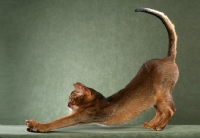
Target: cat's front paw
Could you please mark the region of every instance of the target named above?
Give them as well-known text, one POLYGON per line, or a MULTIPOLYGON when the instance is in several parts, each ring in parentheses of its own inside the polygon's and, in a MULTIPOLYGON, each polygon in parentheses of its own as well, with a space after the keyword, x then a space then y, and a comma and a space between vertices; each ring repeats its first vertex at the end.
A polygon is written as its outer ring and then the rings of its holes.
POLYGON ((27 120, 25 121, 27 126, 27 131, 30 132, 48 132, 48 131, 42 124, 42 123, 34 121, 35 120, 27 120))

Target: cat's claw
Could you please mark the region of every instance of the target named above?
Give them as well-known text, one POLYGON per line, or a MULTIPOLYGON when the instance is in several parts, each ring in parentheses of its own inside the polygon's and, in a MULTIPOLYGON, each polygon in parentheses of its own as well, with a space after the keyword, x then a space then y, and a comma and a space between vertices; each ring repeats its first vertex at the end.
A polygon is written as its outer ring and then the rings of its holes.
POLYGON ((38 131, 34 131, 34 127, 30 127, 26 128, 26 131, 29 132, 36 132, 38 131))

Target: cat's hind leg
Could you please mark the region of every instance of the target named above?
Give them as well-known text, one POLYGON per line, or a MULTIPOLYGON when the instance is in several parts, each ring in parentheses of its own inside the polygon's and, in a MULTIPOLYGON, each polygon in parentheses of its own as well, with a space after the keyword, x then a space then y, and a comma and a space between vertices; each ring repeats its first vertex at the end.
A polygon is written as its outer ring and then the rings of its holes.
POLYGON ((175 106, 172 98, 171 93, 169 90, 165 89, 157 89, 157 92, 155 96, 156 102, 156 104, 154 106, 156 110, 156 114, 154 118, 149 122, 144 122, 143 125, 144 128, 151 128, 153 130, 162 130, 168 123, 170 119, 171 119, 175 112, 175 106))
POLYGON ((162 110, 161 108, 162 112, 161 119, 158 123, 153 125, 152 128, 154 130, 162 130, 168 123, 173 116, 175 112, 176 111, 174 111, 169 107, 171 106, 166 105, 162 105, 162 110))
POLYGON ((173 116, 175 112, 175 107, 174 103, 172 99, 171 93, 169 92, 165 93, 163 93, 158 97, 156 105, 157 106, 157 110, 159 110, 161 114, 160 115, 160 119, 157 123, 156 121, 155 123, 151 128, 154 130, 162 130, 168 123, 173 116))
POLYGON ((154 108, 155 106, 156 113, 155 117, 149 122, 144 122, 143 125, 144 128, 151 128, 160 121, 162 116, 162 112, 158 110, 157 106, 155 104, 154 108))

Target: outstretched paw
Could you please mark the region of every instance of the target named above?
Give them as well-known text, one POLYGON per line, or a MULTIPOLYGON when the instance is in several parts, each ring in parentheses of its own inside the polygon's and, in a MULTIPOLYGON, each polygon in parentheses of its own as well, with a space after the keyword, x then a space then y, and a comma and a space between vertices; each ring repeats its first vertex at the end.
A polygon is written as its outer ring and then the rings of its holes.
POLYGON ((27 126, 27 129, 25 129, 29 132, 48 132, 46 130, 42 129, 42 126, 40 122, 37 122, 33 120, 26 120, 25 122, 27 126))
POLYGON ((33 128, 34 127, 27 127, 26 130, 28 132, 36 132, 38 131, 34 131, 33 128))

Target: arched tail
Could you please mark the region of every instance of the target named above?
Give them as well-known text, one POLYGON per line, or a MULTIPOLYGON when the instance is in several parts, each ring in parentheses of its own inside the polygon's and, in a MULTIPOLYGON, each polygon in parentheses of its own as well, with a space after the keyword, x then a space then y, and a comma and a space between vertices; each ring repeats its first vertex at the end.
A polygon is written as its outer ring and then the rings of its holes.
POLYGON ((176 57, 176 53, 177 53, 176 49, 177 45, 177 37, 174 25, 173 24, 165 14, 161 12, 148 8, 139 8, 134 11, 136 12, 145 12, 153 15, 157 17, 162 21, 166 28, 168 32, 169 44, 167 57, 174 61, 175 61, 176 57))

